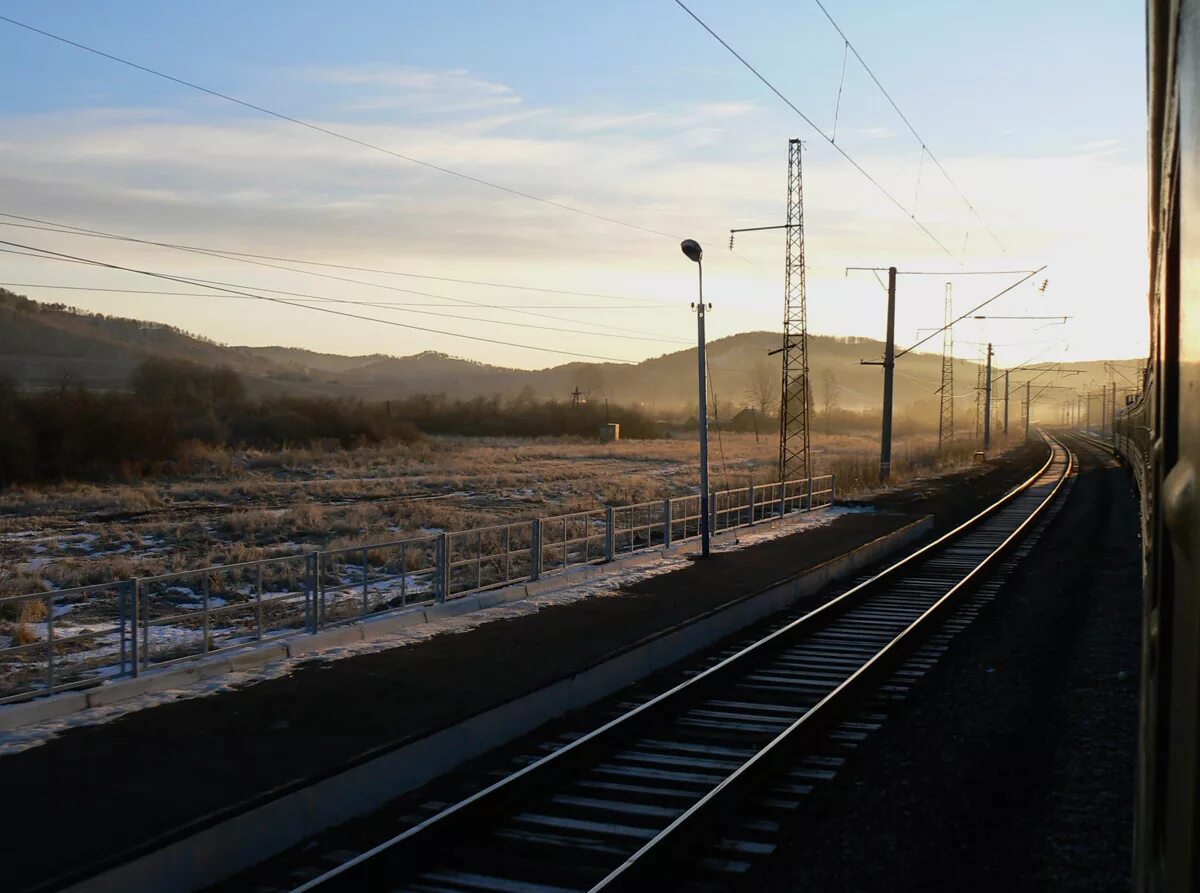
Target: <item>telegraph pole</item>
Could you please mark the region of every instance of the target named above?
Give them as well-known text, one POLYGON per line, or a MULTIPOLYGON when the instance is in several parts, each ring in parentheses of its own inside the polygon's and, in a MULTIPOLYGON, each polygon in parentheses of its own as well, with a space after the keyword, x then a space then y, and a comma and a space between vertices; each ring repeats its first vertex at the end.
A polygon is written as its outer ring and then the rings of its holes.
POLYGON ((941 451, 943 444, 954 439, 953 330, 952 286, 948 280, 945 284, 945 295, 943 341, 939 417, 939 435, 938 446, 941 451))
POLYGON ((1028 440, 1029 436, 1029 432, 1031 412, 1030 381, 1026 381, 1025 415, 1025 439, 1028 440))
POLYGON ((891 265, 888 270, 888 296, 885 353, 884 364, 884 387, 880 471, 881 482, 886 482, 890 479, 891 465, 892 428, 895 352, 895 309, 897 268, 891 265))
POLYGON ((1111 439, 1115 442, 1115 419, 1118 407, 1117 396, 1117 384, 1114 378, 1112 384, 1112 388, 1110 428, 1111 439))
POLYGON ((885 352, 883 361, 874 361, 860 360, 860 365, 879 365, 884 367, 884 385, 882 419, 880 466, 880 482, 885 483, 890 479, 891 463, 893 401, 895 354, 895 308, 897 268, 893 266, 888 268, 888 296, 885 352))
POLYGON ((990 341, 987 346, 986 372, 985 374, 984 425, 983 448, 985 452, 990 448, 991 420, 992 392, 992 369, 993 347, 990 341))
POLYGON ((1006 439, 1009 431, 1010 384, 1010 370, 1006 369, 1004 375, 1004 381, 1005 385, 1004 394, 1004 422, 1003 428, 1006 439))

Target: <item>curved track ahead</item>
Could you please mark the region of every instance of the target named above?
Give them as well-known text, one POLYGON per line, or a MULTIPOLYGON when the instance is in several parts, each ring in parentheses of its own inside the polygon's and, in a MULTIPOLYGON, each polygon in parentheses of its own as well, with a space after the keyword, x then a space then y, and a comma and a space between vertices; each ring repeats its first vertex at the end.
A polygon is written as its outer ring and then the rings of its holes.
POLYGON ((1060 492, 1074 461, 1064 446, 1050 440, 1051 456, 1039 472, 974 518, 868 580, 653 699, 295 890, 316 890, 561 891, 639 889, 662 885, 682 863, 719 875, 744 872, 753 857, 774 849, 769 837, 779 826, 769 818, 741 819, 732 838, 721 833, 746 797, 757 796, 759 807, 792 810, 816 780, 834 774, 842 758, 829 755, 828 740, 864 738, 882 717, 862 712, 862 704, 903 697, 896 680, 919 675, 935 660, 922 653, 932 641, 953 634, 950 615, 1060 492))

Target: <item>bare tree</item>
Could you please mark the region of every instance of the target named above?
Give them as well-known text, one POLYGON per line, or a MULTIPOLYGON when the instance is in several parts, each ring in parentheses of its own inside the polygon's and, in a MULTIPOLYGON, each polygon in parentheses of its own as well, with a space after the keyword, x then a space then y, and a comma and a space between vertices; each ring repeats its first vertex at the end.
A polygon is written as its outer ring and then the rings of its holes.
POLYGON ((582 393, 584 400, 588 401, 604 394, 604 375, 602 369, 592 364, 581 365, 576 377, 576 384, 582 393))
POLYGON ((780 370, 769 359, 761 359, 746 373, 747 379, 746 397, 762 416, 766 416, 778 401, 778 389, 780 381, 780 370))
POLYGON ((833 412, 837 409, 841 394, 841 387, 832 370, 826 369, 822 374, 821 379, 822 401, 822 414, 824 419, 826 435, 831 434, 831 421, 833 412))

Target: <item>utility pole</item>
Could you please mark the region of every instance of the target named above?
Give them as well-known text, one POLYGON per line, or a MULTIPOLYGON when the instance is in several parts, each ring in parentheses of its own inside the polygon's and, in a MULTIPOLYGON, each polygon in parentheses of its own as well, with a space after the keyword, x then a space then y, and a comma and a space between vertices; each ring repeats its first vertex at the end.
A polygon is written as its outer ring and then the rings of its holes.
POLYGON ((884 386, 880 470, 880 480, 885 483, 890 479, 891 464, 895 350, 895 310, 897 269, 893 266, 888 268, 888 297, 884 370, 884 386))
POLYGON ((1110 428, 1110 436, 1115 444, 1115 419, 1118 407, 1117 396, 1117 384, 1114 378, 1112 385, 1111 409, 1110 428))
POLYGON ((882 419, 880 470, 880 481, 885 483, 890 479, 891 463, 893 401, 895 354, 895 309, 897 268, 892 266, 888 268, 888 282, 887 291, 888 299, 884 361, 874 361, 860 360, 860 365, 879 365, 884 367, 884 385, 882 419))
POLYGON ((978 348, 979 352, 976 366, 977 366, 975 393, 975 439, 976 443, 982 442, 983 430, 983 403, 985 386, 984 381, 985 366, 984 355, 984 348, 981 343, 978 348))
POLYGON ((940 450, 945 442, 952 441, 954 437, 953 368, 953 343, 952 324, 953 320, 952 297, 952 283, 945 282, 945 297, 943 343, 940 397, 940 406, 938 444, 940 450))
POLYGON ((983 449, 985 453, 990 447, 992 392, 992 369, 993 347, 990 341, 987 346, 987 354, 985 380, 985 404, 983 449))
POLYGON ((1006 439, 1009 431, 1010 384, 1010 370, 1006 369, 1004 375, 1004 381, 1005 385, 1004 394, 1004 418, 1003 428, 1006 439))
POLYGON ((1026 381, 1025 415, 1025 439, 1028 440, 1031 414, 1031 404, 1030 389, 1031 385, 1030 381, 1026 381))

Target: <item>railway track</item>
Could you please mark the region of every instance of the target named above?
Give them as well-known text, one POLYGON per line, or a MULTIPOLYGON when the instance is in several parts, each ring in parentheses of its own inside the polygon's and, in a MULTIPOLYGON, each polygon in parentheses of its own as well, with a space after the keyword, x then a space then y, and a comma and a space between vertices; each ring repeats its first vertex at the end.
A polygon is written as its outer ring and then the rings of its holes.
POLYGON ((970 620, 989 576, 1020 558, 1018 543, 1066 484, 1074 459, 1063 445, 1050 440, 1051 456, 1043 467, 1025 483, 963 525, 813 611, 787 623, 659 694, 458 802, 300 886, 296 890, 542 891, 643 889, 662 886, 718 889, 743 875, 776 847, 772 840, 816 786, 835 775, 849 752, 877 727, 970 620))

